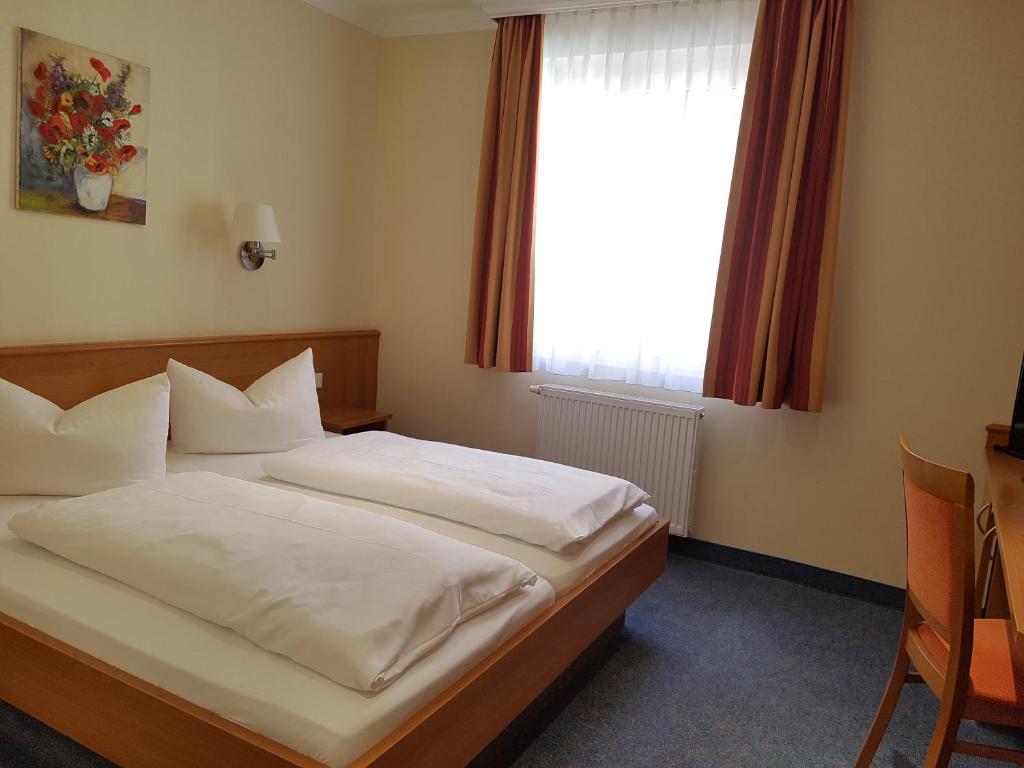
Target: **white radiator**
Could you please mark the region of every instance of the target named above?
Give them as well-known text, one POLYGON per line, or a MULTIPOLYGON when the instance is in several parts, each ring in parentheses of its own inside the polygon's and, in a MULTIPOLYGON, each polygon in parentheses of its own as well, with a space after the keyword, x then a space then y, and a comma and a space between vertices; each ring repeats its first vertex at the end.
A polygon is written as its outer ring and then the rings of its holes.
POLYGON ((705 411, 702 407, 592 391, 557 385, 544 384, 531 387, 541 398, 536 454, 539 458, 624 478, 644 489, 653 497, 651 503, 661 516, 669 519, 671 533, 688 536, 696 480, 698 427, 705 411))

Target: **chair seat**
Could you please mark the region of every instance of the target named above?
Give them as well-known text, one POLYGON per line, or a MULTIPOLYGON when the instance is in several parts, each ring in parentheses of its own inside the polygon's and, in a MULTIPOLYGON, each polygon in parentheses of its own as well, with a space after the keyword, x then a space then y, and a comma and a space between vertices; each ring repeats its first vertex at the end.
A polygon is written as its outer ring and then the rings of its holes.
MULTIPOLYGON (((1024 645, 1018 640, 1015 628, 1011 621, 992 619, 976 619, 974 625, 974 638, 970 677, 969 697, 989 704, 1016 709, 1024 709, 1024 645)), ((921 624, 915 631, 919 638, 922 646, 940 669, 946 666, 950 647, 928 624, 921 624)))

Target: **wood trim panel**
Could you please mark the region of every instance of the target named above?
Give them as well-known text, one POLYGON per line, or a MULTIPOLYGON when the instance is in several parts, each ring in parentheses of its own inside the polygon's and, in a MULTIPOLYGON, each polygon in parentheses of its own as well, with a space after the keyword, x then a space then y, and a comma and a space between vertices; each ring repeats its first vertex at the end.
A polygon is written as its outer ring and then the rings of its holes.
POLYGON ((0 612, 0 655, 4 660, 0 683, 0 698, 119 765, 143 768, 179 768, 183 766, 245 766, 249 768, 324 768, 323 764, 289 749, 51 637, 0 612))
POLYGON ((518 715, 637 598, 666 568, 669 522, 661 519, 657 525, 557 602, 406 723, 352 764, 351 768, 401 768, 415 765, 436 768, 460 768, 470 761, 518 715))
POLYGON ((164 371, 168 358, 174 358, 240 388, 245 388, 264 373, 309 347, 313 352, 315 369, 324 373, 324 387, 318 392, 323 406, 351 406, 375 410, 376 404, 379 330, 356 330, 299 333, 121 341, 31 346, 0 347, 0 377, 47 398, 63 408, 69 408, 102 392, 164 371))
MULTIPOLYGON (((229 765, 244 765, 248 768, 323 768, 323 765, 0 613, 0 656, 5 662, 0 681, 0 698, 120 765, 143 768, 222 768, 229 765)), ((548 685, 665 570, 669 523, 663 520, 566 595, 353 764, 353 768, 383 768, 419 766, 442 768, 466 765, 548 685)))

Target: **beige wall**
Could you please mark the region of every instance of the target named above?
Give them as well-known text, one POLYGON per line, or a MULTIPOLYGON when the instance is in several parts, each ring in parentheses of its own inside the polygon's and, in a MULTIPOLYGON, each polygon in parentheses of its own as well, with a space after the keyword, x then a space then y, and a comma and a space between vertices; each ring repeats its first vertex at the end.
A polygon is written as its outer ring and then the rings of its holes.
MULTIPOLYGON (((409 434, 528 454, 534 447, 537 402, 526 386, 545 377, 481 371, 461 363, 482 112, 492 34, 474 33, 379 40, 296 0, 151 0, 147 2, 6 0, 0 13, 0 125, 15 126, 16 27, 25 26, 151 66, 149 223, 142 227, 16 211, 13 186, 15 137, 0 156, 0 177, 9 180, 6 206, 0 206, 0 344, 32 342, 376 325, 382 329, 381 406, 395 411, 394 428, 409 434), (284 238, 280 260, 251 275, 238 268, 226 223, 235 200, 273 202, 284 238)), ((860 0, 845 193, 826 411, 817 415, 743 408, 690 395, 590 382, 586 385, 702 403, 708 408, 694 532, 697 537, 893 583, 902 582, 903 531, 893 439, 903 429, 922 451, 981 474, 982 425, 1008 416, 1024 335, 1020 293, 1024 274, 1017 223, 1024 204, 1023 92, 1016 81, 1016 43, 1024 34, 1024 5, 1014 0, 860 0)))
MULTIPOLYGON (((1024 36, 1024 4, 1011 0, 964 3, 957 0, 859 0, 847 167, 826 409, 818 415, 744 408, 691 395, 612 385, 613 389, 700 403, 707 407, 694 536, 895 584, 902 584, 904 538, 895 449, 896 434, 903 429, 919 450, 982 475, 983 424, 1008 418, 1024 339, 1024 266, 1018 222, 1024 206, 1024 148, 1018 129, 1024 122, 1024 92, 1018 82, 1017 42, 1024 36)), ((383 331, 381 406, 395 411, 395 429, 413 435, 523 453, 533 450, 537 401, 526 389, 534 381, 567 379, 480 371, 461 363, 482 111, 492 36, 485 32, 384 41, 374 295, 374 321, 383 331)))
POLYGON ((368 286, 371 272, 373 147, 376 135, 378 39, 298 0, 143 0, 127 3, 111 0, 5 0, 0 6, 0 117, 5 146, 0 154, 0 177, 7 186, 0 209, 0 344, 365 326, 371 315, 368 286), (148 224, 139 226, 14 210, 17 37, 19 25, 147 65, 152 69, 148 177, 148 224), (235 201, 273 203, 283 238, 279 260, 252 274, 241 270, 227 226, 235 201))

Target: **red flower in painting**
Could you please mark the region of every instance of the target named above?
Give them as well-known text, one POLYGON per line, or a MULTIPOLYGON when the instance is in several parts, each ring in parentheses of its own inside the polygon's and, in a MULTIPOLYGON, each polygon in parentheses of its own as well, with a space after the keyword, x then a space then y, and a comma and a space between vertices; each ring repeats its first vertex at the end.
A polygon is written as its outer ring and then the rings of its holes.
POLYGON ((47 91, 45 87, 41 85, 36 89, 35 96, 36 100, 40 102, 45 102, 47 95, 47 91))
POLYGON ((40 61, 37 65, 34 71, 34 75, 36 79, 42 81, 46 80, 47 76, 47 69, 44 63, 40 61))
POLYGON ((142 106, 139 104, 134 104, 128 113, 132 115, 139 115, 142 111, 142 106))
POLYGON ((111 126, 111 131, 115 134, 123 130, 128 130, 131 128, 131 124, 129 120, 122 118, 114 120, 111 126))
POLYGON ((132 145, 124 145, 118 151, 119 160, 123 163, 127 163, 134 159, 137 154, 137 149, 132 145))
POLYGON ((46 113, 44 107, 36 101, 30 100, 28 102, 28 106, 33 115, 40 120, 44 118, 46 113))
POLYGON ((60 136, 55 131, 52 125, 48 122, 46 123, 41 123, 38 129, 40 134, 48 144, 55 144, 60 140, 60 136))
POLYGON ((49 121, 40 124, 39 131, 46 142, 50 144, 55 144, 62 140, 70 136, 70 129, 58 116, 54 115, 49 121))
POLYGON ((87 119, 77 112, 70 115, 70 119, 72 131, 77 135, 82 134, 86 128, 91 124, 87 119))
POLYGON ((105 156, 97 153, 92 155, 84 160, 83 164, 87 170, 93 173, 100 174, 106 173, 110 167, 109 162, 105 156))
POLYGON ((111 74, 110 70, 104 65, 103 61, 94 57, 89 60, 91 65, 100 76, 105 83, 110 78, 111 74))
POLYGON ((106 108, 106 97, 102 95, 97 95, 95 96, 91 96, 91 106, 90 113, 95 118, 101 117, 106 108))
POLYGON ((102 125, 97 126, 97 131, 101 139, 108 143, 115 143, 115 138, 114 133, 107 127, 102 125))
POLYGON ((94 99, 93 95, 86 90, 76 91, 73 95, 73 105, 75 110, 82 113, 89 114, 93 111, 94 99))

